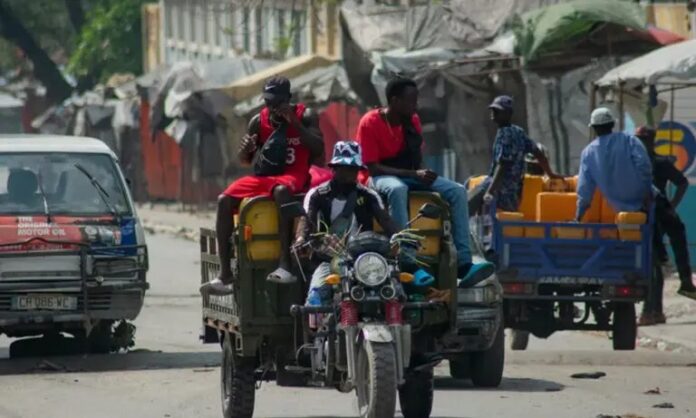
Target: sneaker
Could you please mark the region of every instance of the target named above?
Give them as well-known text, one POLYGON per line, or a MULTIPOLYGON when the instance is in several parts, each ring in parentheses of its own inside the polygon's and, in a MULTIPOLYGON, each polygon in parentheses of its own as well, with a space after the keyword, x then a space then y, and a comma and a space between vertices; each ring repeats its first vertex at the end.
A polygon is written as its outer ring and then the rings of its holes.
POLYGON ((649 326, 657 324, 656 317, 656 315, 651 313, 645 313, 640 316, 638 323, 639 326, 649 326))
POLYGON ((206 293, 216 295, 224 295, 233 293, 233 289, 231 285, 225 284, 220 278, 216 278, 211 281, 203 284, 199 289, 201 293, 206 293))
POLYGON ((680 288, 677 293, 679 293, 678 294, 696 301, 696 287, 691 287, 693 288, 686 288, 688 289, 680 288))
POLYGON ((664 313, 655 313, 654 316, 656 324, 665 324, 666 322, 666 315, 665 317, 664 313))
POLYGON ((471 287, 485 280, 495 273, 495 265, 489 262, 484 262, 475 264, 470 263, 460 266, 458 270, 458 276, 460 279, 458 286, 460 288, 466 288, 471 287))

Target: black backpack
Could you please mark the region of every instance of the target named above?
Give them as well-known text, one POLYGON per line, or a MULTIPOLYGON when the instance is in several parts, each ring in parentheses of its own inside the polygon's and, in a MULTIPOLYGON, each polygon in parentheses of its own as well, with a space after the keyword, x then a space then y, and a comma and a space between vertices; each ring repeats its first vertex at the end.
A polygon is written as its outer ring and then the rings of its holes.
POLYGON ((254 157, 253 166, 253 171, 256 176, 269 176, 280 175, 284 172, 286 163, 288 142, 287 139, 287 124, 284 123, 274 130, 268 139, 256 153, 254 157))

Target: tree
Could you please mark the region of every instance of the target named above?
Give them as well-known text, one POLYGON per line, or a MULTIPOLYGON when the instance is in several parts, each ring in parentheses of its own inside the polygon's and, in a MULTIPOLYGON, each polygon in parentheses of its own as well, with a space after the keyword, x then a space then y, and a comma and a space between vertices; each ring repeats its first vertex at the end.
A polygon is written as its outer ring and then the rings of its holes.
POLYGON ((71 56, 68 67, 69 71, 79 77, 92 77, 97 80, 104 81, 114 73, 140 73, 142 69, 141 6, 148 1, 142 0, 101 0, 100 4, 87 12, 87 18, 79 36, 75 51, 71 56))
POLYGON ((57 30, 61 24, 61 17, 59 13, 55 13, 55 2, 47 1, 36 1, 26 2, 0 0, 0 36, 21 49, 32 64, 34 76, 46 87, 47 95, 53 102, 59 102, 70 96, 73 88, 66 80, 59 68, 50 55, 56 52, 64 45, 68 44, 66 38, 73 35, 67 35, 65 31, 57 30))

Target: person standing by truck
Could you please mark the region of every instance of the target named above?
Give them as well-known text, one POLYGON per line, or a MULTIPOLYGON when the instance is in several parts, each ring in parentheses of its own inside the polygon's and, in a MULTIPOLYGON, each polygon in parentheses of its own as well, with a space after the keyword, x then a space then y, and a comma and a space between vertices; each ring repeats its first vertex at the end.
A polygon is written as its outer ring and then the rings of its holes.
POLYGON ((439 193, 449 205, 452 215, 452 233, 458 259, 458 277, 462 279, 460 285, 473 283, 480 279, 489 277, 494 271, 494 266, 487 262, 473 264, 469 243, 469 219, 466 188, 462 185, 438 175, 433 171, 424 167, 422 155, 423 140, 420 117, 416 114, 418 103, 418 89, 414 80, 399 77, 389 81, 386 87, 387 106, 369 111, 361 119, 358 127, 356 139, 362 148, 364 162, 367 166, 371 177, 370 184, 388 200, 390 214, 400 228, 405 228, 408 221, 408 196, 409 190, 433 191, 439 193))
MULTIPOLYGON (((221 270, 217 278, 203 285, 201 290, 219 293, 228 292, 231 281, 231 238, 233 230, 233 213, 238 211, 242 199, 259 196, 272 196, 279 207, 291 201, 292 195, 307 190, 310 182, 309 173, 311 163, 324 156, 323 140, 316 115, 302 104, 291 104, 291 83, 286 77, 274 77, 266 82, 263 89, 264 109, 250 120, 247 133, 242 139, 238 155, 243 164, 254 164, 255 174, 239 178, 228 187, 219 198, 216 221, 216 229, 221 270), (269 175, 263 172, 271 165, 278 165, 283 169, 280 174, 269 175), (283 147, 272 148, 267 145, 279 132, 283 147), (281 153, 279 157, 273 158, 278 149, 281 153), (283 161, 273 161, 279 158, 283 161)), ((291 220, 285 219, 281 216, 279 223, 279 236, 281 252, 278 268, 267 276, 267 280, 279 284, 294 283, 297 279, 290 271, 291 220)))
POLYGON ((496 208, 504 211, 517 212, 521 198, 524 176, 526 169, 526 158, 528 154, 532 155, 538 167, 551 178, 563 178, 553 171, 543 150, 536 145, 527 135, 523 128, 512 124, 513 106, 513 100, 509 95, 497 96, 489 106, 491 118, 498 127, 493 148, 493 158, 488 176, 471 194, 469 201, 470 211, 479 211, 484 201, 491 201, 496 198, 496 208))
MULTIPOLYGON (((654 249, 657 253, 656 261, 664 262, 667 258, 666 251, 663 240, 663 235, 667 234, 671 244, 677 269, 681 283, 679 294, 696 300, 696 286, 693 285, 686 232, 685 227, 676 210, 688 188, 688 179, 677 169, 669 158, 656 155, 654 148, 656 131, 650 127, 642 126, 636 130, 635 134, 641 141, 645 147, 652 163, 653 169, 653 183, 659 192, 655 199, 655 212, 654 249), (676 192, 671 200, 667 198, 667 183, 672 183, 676 188, 676 192)), ((640 325, 652 325, 658 323, 665 323, 666 319, 662 310, 662 274, 656 274, 654 286, 654 292, 651 292, 651 299, 645 305, 640 320, 640 325)))

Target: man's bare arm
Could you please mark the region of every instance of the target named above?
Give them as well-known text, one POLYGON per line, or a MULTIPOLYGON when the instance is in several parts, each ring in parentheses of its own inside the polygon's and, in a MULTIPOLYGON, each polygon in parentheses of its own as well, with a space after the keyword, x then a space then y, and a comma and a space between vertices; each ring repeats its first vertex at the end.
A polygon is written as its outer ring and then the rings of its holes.
POLYGON ((247 128, 247 132, 242 139, 238 153, 238 157, 242 165, 249 165, 252 161, 258 145, 258 138, 260 131, 260 117, 257 113, 250 121, 247 128))

